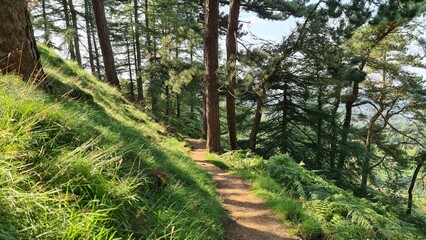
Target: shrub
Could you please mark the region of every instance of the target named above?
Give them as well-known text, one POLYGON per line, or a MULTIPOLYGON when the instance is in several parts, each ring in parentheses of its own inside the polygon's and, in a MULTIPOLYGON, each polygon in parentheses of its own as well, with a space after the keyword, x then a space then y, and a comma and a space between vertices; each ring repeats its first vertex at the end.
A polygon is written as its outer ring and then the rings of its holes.
POLYGON ((301 223, 299 233, 302 238, 307 240, 311 240, 322 239, 324 233, 321 227, 321 224, 316 220, 312 218, 308 218, 301 223))

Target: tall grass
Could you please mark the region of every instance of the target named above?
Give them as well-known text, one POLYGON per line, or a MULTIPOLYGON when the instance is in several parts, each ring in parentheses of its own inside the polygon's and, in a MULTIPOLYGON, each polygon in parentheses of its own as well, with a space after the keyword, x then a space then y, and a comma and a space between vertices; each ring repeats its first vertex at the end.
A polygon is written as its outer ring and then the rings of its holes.
POLYGON ((221 224, 224 213, 216 196, 211 178, 197 167, 189 158, 184 144, 168 136, 162 126, 155 123, 148 116, 122 97, 120 93, 106 84, 99 82, 75 64, 64 61, 48 49, 41 46, 43 64, 54 89, 53 95, 46 93, 12 75, 0 75, 0 239, 210 239, 220 239, 222 235, 221 224))

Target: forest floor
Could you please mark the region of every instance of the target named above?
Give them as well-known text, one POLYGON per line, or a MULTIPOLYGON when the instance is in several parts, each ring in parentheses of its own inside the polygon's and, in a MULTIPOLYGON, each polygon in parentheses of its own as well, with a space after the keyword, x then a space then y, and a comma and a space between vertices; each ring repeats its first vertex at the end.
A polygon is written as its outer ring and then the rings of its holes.
POLYGON ((206 145, 203 140, 187 139, 192 144, 191 158, 200 166, 209 172, 212 176, 217 186, 217 191, 221 198, 223 206, 228 212, 228 219, 224 222, 225 239, 232 240, 272 240, 295 239, 299 239, 297 236, 291 235, 280 221, 280 217, 267 208, 264 201, 256 197, 250 190, 251 186, 249 182, 245 181, 239 177, 222 170, 210 163, 206 162, 205 158, 206 154, 206 145))

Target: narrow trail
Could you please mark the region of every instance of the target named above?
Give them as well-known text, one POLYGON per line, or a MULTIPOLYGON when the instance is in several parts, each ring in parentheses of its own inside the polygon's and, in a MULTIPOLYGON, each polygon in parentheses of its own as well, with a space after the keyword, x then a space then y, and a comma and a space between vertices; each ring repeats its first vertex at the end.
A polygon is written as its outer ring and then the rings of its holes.
POLYGON ((224 208, 228 211, 229 217, 224 225, 225 235, 225 239, 230 240, 281 240, 300 239, 293 235, 289 234, 287 229, 280 222, 279 217, 266 207, 264 201, 258 198, 250 191, 251 185, 237 176, 228 173, 205 161, 206 149, 205 144, 202 140, 186 139, 192 144, 191 158, 200 166, 206 170, 212 175, 217 187, 217 191, 222 199, 224 208))

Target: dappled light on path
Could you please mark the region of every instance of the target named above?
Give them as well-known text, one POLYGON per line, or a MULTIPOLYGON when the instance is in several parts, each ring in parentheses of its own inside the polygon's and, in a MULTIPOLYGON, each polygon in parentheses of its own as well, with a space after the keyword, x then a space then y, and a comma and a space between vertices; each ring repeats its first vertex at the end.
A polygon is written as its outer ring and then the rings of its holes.
POLYGON ((206 150, 205 143, 201 140, 188 139, 192 146, 191 157, 200 166, 206 170, 211 174, 217 186, 217 191, 222 199, 224 208, 228 211, 229 215, 228 219, 224 222, 225 239, 234 240, 271 240, 300 239, 288 233, 288 229, 286 229, 280 221, 280 218, 265 206, 265 202, 257 197, 250 191, 251 185, 247 182, 238 177, 218 168, 212 164, 205 161, 206 150))

